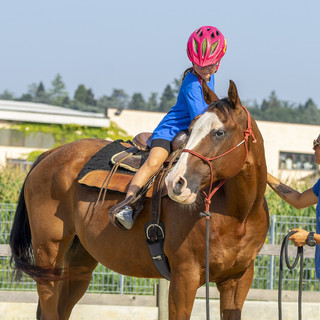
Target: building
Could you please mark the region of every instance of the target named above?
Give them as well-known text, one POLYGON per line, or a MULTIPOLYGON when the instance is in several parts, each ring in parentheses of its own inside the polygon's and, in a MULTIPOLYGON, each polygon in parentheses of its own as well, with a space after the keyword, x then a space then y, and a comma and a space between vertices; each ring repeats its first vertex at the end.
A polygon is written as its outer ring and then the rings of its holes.
POLYGON ((111 121, 102 114, 85 112, 44 104, 29 102, 10 101, 0 100, 0 165, 5 166, 9 164, 25 164, 27 156, 30 152, 37 150, 46 150, 53 147, 54 143, 53 137, 49 134, 42 132, 38 132, 31 135, 26 135, 22 132, 10 128, 10 125, 16 123, 22 123, 61 124, 76 124, 89 127, 108 127, 111 121))
MULTIPOLYGON (((0 165, 4 166, 11 163, 25 163, 27 155, 33 150, 46 150, 52 148, 54 143, 52 136, 43 132, 38 132, 33 135, 25 135, 21 132, 16 132, 8 127, 11 123, 31 122, 35 123, 76 124, 91 127, 108 127, 112 120, 130 135, 134 136, 140 132, 152 132, 165 114, 161 113, 132 110, 120 110, 109 108, 107 117, 103 114, 84 112, 50 105, 27 102, 8 101, 0 100, 0 165)), ((268 172, 282 179, 300 179, 319 173, 319 168, 314 161, 314 153, 312 149, 312 142, 320 133, 320 125, 312 125, 257 121, 260 130, 264 139, 266 157, 268 172)))
MULTIPOLYGON (((319 172, 319 168, 314 161, 314 153, 312 149, 312 141, 317 138, 320 133, 320 125, 312 125, 285 123, 262 121, 256 121, 264 139, 265 150, 268 172, 284 180, 289 179, 301 179, 315 174, 319 172)), ((148 132, 152 132, 157 125, 165 115, 164 113, 138 111, 132 110, 122 110, 120 113, 119 110, 108 108, 108 117, 120 127, 125 129, 127 133, 133 136, 142 131, 148 132)))

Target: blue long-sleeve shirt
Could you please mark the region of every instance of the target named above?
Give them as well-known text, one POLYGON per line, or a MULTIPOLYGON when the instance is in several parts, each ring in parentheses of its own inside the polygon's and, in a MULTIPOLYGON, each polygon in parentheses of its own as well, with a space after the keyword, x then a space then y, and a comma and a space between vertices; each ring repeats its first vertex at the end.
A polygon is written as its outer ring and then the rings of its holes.
MULTIPOLYGON (((318 196, 318 202, 316 208, 316 233, 319 234, 320 234, 320 178, 317 183, 313 186, 313 191, 316 196, 318 196)), ((320 278, 320 245, 317 244, 316 246, 315 257, 315 264, 316 274, 317 278, 320 278)))
MULTIPOLYGON (((207 110, 208 106, 205 102, 204 99, 201 85, 197 76, 190 72, 189 72, 183 81, 178 94, 176 105, 172 107, 153 132, 152 139, 163 139, 171 141, 177 133, 188 128, 194 118, 207 110)), ((210 89, 214 90, 214 75, 212 75, 209 82, 207 83, 210 89)))

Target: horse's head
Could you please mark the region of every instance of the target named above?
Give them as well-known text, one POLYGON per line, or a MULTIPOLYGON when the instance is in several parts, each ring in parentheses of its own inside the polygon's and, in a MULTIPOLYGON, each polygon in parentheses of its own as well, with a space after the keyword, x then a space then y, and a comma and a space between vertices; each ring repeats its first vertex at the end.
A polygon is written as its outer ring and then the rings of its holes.
POLYGON ((196 119, 191 125, 189 129, 191 132, 189 140, 180 158, 171 172, 167 175, 166 182, 169 197, 180 203, 189 204, 194 202, 199 191, 204 188, 221 179, 228 179, 238 174, 244 165, 248 156, 248 148, 247 144, 248 136, 252 134, 250 117, 242 105, 234 82, 230 81, 228 93, 228 97, 221 100, 211 91, 205 83, 202 84, 204 97, 209 107, 206 113, 196 119))

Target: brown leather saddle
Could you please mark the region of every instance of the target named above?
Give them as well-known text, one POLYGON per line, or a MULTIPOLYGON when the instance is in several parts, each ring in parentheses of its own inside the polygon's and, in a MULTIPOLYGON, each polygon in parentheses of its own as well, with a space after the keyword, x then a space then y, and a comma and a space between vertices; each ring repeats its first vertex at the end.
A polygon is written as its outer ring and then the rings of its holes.
MULTIPOLYGON (((94 187, 105 190, 117 191, 119 192, 126 193, 134 174, 143 164, 147 158, 150 150, 152 133, 143 132, 137 135, 133 138, 132 143, 124 142, 120 142, 126 149, 113 155, 111 159, 113 166, 110 170, 95 169, 90 171, 78 180, 79 183, 90 187, 94 187), (126 169, 120 171, 119 168, 126 169)), ((172 151, 165 162, 164 169, 169 164, 172 159, 181 148, 186 143, 188 136, 187 132, 181 131, 176 136, 171 143, 172 151)), ((148 182, 144 189, 146 197, 151 198, 153 190, 153 183, 148 182)))
MULTIPOLYGON (((103 170, 99 169, 91 170, 79 179, 78 182, 87 186, 99 188, 100 192, 96 204, 100 201, 104 202, 105 197, 108 190, 126 193, 135 172, 140 168, 147 158, 149 154, 151 143, 152 133, 139 133, 131 142, 120 142, 125 149, 112 155, 110 161, 113 165, 110 170, 103 170), (127 171, 119 170, 119 168, 125 169, 127 171)), ((109 213, 110 220, 117 227, 124 229, 122 225, 115 218, 115 213, 126 205, 130 205, 134 209, 133 221, 137 216, 142 209, 145 198, 153 198, 152 205, 152 212, 153 220, 160 221, 161 197, 165 195, 167 191, 164 185, 164 178, 167 172, 180 154, 182 149, 185 145, 188 138, 188 134, 182 130, 173 140, 171 144, 172 151, 165 162, 161 169, 140 189, 135 197, 129 197, 112 208, 109 213)))

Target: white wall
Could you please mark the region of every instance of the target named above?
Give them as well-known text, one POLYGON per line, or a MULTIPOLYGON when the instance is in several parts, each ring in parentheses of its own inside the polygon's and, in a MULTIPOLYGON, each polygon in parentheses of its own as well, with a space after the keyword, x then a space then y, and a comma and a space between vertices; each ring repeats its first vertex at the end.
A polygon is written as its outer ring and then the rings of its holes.
POLYGON ((285 178, 291 178, 295 177, 297 179, 301 178, 310 174, 315 171, 301 170, 281 170, 278 168, 279 162, 279 151, 315 154, 312 148, 313 139, 316 139, 320 133, 320 126, 299 124, 294 124, 262 121, 258 121, 258 126, 264 139, 266 158, 268 170, 271 174, 285 178))
MULTIPOLYGON (((266 157, 268 169, 269 172, 284 179, 289 178, 294 178, 298 179, 311 174, 315 171, 301 170, 279 170, 279 155, 280 151, 285 152, 292 152, 313 154, 312 146, 312 142, 320 133, 320 126, 313 125, 295 124, 275 122, 256 121, 264 139, 266 157)), ((127 131, 130 135, 134 136, 140 132, 152 132, 165 115, 165 113, 149 112, 129 110, 123 110, 119 116, 115 115, 117 109, 108 109, 108 115, 111 121, 113 121, 120 127, 127 131)))
POLYGON ((38 149, 33 148, 17 147, 0 146, 0 167, 2 166, 6 166, 7 159, 27 159, 28 154, 31 152, 36 150, 39 151, 39 150, 46 151, 46 149, 36 148, 38 149))

